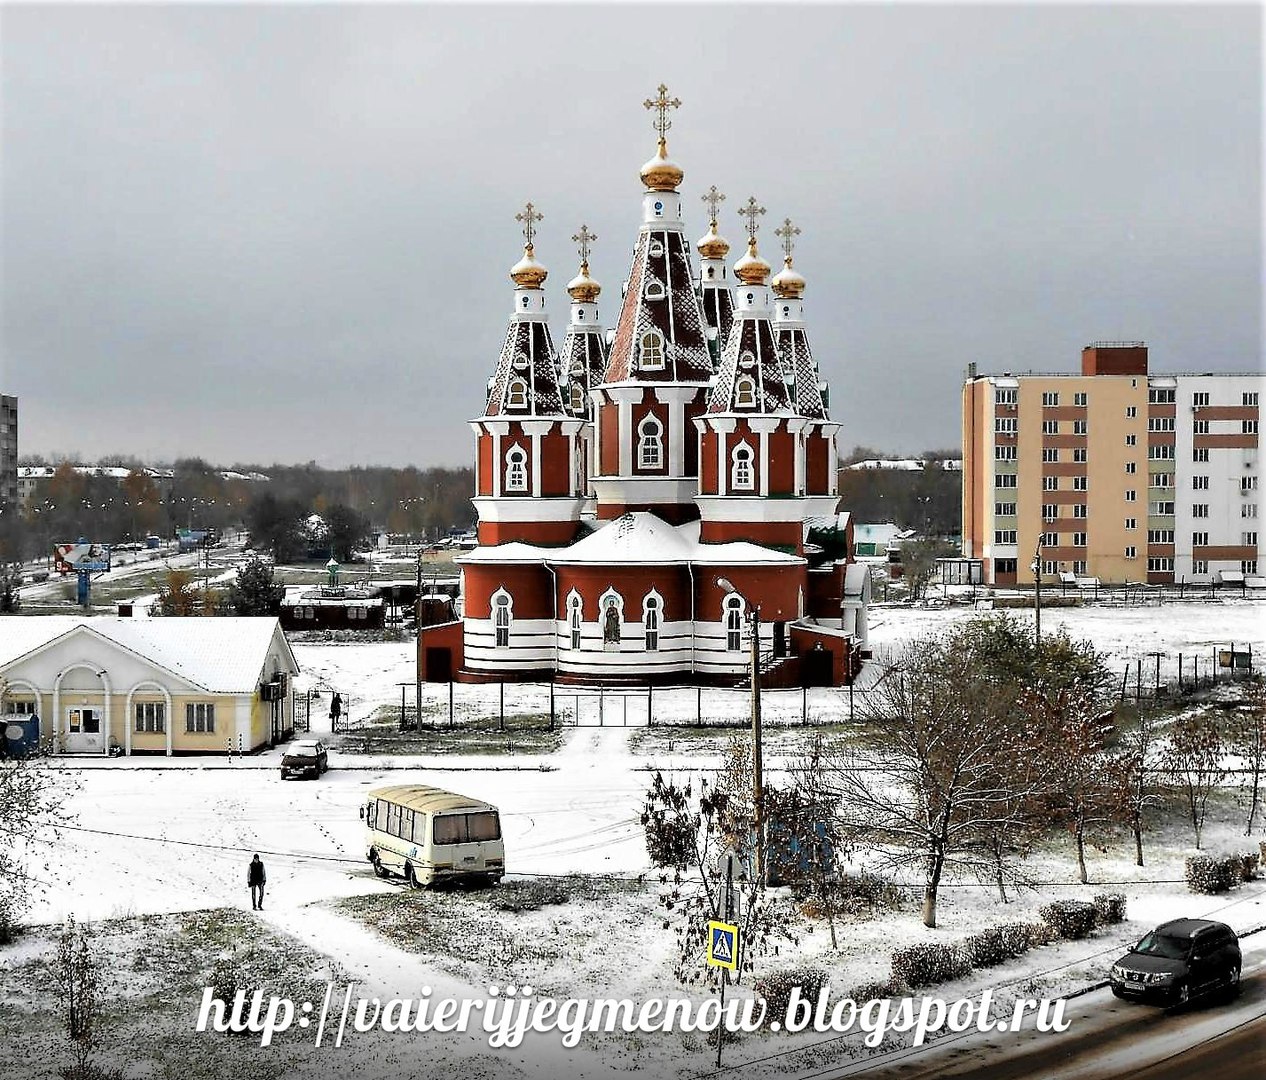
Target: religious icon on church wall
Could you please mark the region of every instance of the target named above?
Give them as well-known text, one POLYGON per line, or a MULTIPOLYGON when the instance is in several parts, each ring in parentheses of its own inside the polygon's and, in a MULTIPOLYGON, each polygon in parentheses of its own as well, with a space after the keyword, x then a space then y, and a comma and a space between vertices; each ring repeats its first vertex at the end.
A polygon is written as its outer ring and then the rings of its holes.
POLYGON ((606 600, 603 619, 603 639, 605 645, 619 644, 621 637, 621 628, 620 615, 618 602, 613 596, 606 600))

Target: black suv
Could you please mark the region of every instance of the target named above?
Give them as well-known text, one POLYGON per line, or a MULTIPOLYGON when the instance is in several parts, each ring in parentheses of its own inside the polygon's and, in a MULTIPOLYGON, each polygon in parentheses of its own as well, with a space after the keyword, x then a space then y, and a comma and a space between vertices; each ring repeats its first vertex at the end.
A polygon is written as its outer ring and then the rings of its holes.
POLYGON ((1197 919, 1179 919, 1163 924, 1148 934, 1112 966, 1110 977, 1111 990, 1116 997, 1174 1006, 1219 990, 1231 996, 1238 993, 1242 958, 1241 949, 1234 931, 1224 923, 1197 919))

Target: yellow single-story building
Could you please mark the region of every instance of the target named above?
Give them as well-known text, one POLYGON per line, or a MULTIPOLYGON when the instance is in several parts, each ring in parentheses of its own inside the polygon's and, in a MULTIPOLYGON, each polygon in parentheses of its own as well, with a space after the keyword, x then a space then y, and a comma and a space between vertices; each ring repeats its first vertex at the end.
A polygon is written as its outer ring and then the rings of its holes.
POLYGON ((292 681, 300 669, 276 617, 228 617, 117 618, 58 616, 0 617, 0 714, 39 716, 41 744, 61 754, 165 754, 250 752, 273 745, 294 732, 292 681))

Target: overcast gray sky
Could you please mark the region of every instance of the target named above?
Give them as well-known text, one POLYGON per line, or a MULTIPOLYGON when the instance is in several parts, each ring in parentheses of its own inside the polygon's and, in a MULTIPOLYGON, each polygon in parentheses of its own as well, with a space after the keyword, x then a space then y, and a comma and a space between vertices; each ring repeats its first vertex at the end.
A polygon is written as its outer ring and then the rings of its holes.
POLYGON ((802 229, 796 263, 808 280, 807 320, 845 449, 860 442, 897 452, 959 445, 959 385, 969 361, 987 370, 1073 370, 1090 339, 1146 339, 1154 370, 1254 370, 1261 367, 1262 10, 1257 6, 522 6, 5 6, 0 13, 3 108, 3 391, 20 395, 21 452, 129 453, 150 460, 196 455, 218 462, 466 464, 471 454, 466 418, 478 414, 512 303, 506 272, 521 254, 515 212, 530 198, 546 214, 538 236, 557 342, 566 328, 566 284, 577 264, 570 238, 582 221, 599 235, 591 267, 604 286, 602 317, 613 323, 640 215, 639 166, 655 149, 644 101, 662 80, 682 99, 669 142, 682 167, 690 238, 707 231, 699 194, 714 182, 728 195, 721 229, 741 254, 738 206, 751 194, 767 207, 762 249, 774 261, 773 225, 789 214, 802 229))

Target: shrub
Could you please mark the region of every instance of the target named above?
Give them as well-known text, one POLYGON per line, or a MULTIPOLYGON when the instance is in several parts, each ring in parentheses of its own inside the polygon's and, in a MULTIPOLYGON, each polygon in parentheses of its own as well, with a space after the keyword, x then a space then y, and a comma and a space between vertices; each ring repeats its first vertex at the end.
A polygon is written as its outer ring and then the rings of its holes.
POLYGON ((860 1004, 873 1000, 882 1000, 902 996, 902 988, 890 981, 874 981, 861 984, 851 989, 849 996, 854 1002, 860 1004))
POLYGON ((1259 854, 1261 864, 1266 864, 1266 841, 1259 841, 1259 854))
POLYGON ((828 982, 827 972, 818 968, 794 968, 773 972, 757 979, 753 985, 754 993, 766 1003, 765 1023, 777 1020, 781 1023, 786 1016, 793 988, 799 987, 801 997, 816 1001, 821 990, 828 982))
POLYGON ((1123 894, 1113 893, 1109 894, 1099 894, 1093 897, 1093 903, 1097 913, 1098 923, 1102 925, 1116 924, 1124 921, 1126 916, 1126 899, 1123 894))
POLYGON ((964 976, 971 971, 972 965, 967 949, 960 945, 933 943, 925 943, 894 951, 891 958, 893 982, 902 986, 917 988, 947 981, 964 976))
POLYGON ((1021 924, 1027 933, 1029 948, 1036 948, 1051 944, 1058 936, 1053 928, 1045 922, 1038 922, 1034 923, 1021 924))
POLYGON ((1028 950, 1029 944, 1026 928, 1021 924, 1008 924, 986 929, 966 938, 963 944, 972 966, 978 968, 998 965, 1016 957, 1028 950))
POLYGON ((1187 857, 1185 861, 1185 877, 1190 891, 1203 894, 1214 894, 1227 891, 1242 881, 1242 865, 1238 856, 1219 856, 1199 855, 1187 857))
POLYGON ((1093 931, 1097 923, 1098 913, 1094 904, 1083 901, 1071 900, 1064 900, 1045 905, 1039 909, 1039 915, 1051 928, 1057 936, 1069 940, 1079 940, 1088 937, 1093 931))
POLYGON ((1252 852, 1244 852, 1239 855, 1240 865, 1241 880, 1245 882, 1255 880, 1259 867, 1259 854, 1252 852))
POLYGON ((570 899, 570 895, 563 883, 546 879, 540 880, 506 882, 490 893, 491 906, 500 910, 512 912, 534 911, 548 905, 559 905, 567 903, 570 899))

